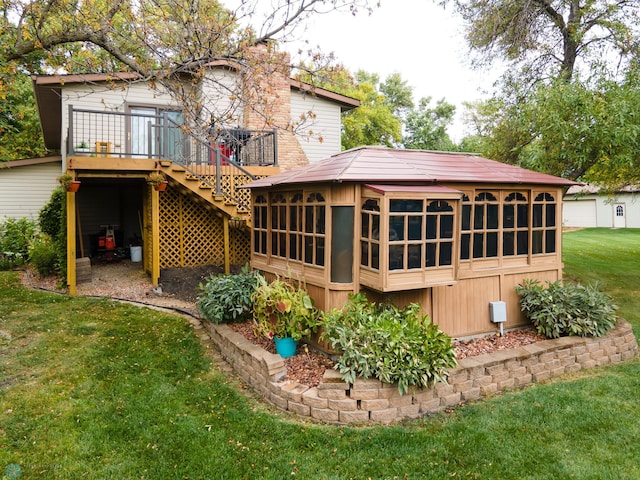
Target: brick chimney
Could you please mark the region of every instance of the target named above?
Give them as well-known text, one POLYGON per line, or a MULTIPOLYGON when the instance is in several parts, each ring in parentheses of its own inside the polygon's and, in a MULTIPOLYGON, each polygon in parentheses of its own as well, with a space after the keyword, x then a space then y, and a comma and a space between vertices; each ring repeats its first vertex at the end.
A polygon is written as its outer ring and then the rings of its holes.
POLYGON ((246 67, 241 73, 243 86, 244 110, 243 114, 245 127, 251 129, 276 129, 278 145, 278 163, 282 170, 288 170, 294 167, 308 164, 308 160, 298 140, 294 135, 291 114, 290 55, 285 52, 277 52, 274 43, 261 43, 247 49, 245 60, 246 67))

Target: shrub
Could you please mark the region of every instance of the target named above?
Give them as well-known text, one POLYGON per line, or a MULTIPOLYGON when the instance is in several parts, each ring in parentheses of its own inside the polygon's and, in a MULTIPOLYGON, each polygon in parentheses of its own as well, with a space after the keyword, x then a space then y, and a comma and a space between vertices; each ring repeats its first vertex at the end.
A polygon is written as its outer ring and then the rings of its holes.
POLYGON ((28 248, 36 233, 37 229, 36 222, 23 217, 19 219, 9 218, 0 224, 0 269, 8 269, 23 265, 28 259, 28 248))
POLYGON ((606 334, 616 323, 616 307, 608 295, 600 291, 598 285, 563 284, 562 281, 548 282, 546 289, 536 280, 526 279, 522 284, 515 287, 520 297, 521 308, 526 317, 531 320, 538 332, 549 338, 556 338, 567 335, 600 337, 606 334))
POLYGON ((47 276, 55 273, 59 270, 57 250, 55 244, 47 234, 41 234, 33 241, 29 248, 29 261, 36 269, 41 276, 47 276))
POLYGON ((289 337, 297 341, 306 336, 310 335, 317 322, 316 318, 317 312, 313 305, 312 300, 304 289, 299 286, 296 287, 284 280, 277 279, 269 283, 262 276, 259 280, 259 285, 253 297, 254 305, 254 317, 256 321, 256 334, 271 338, 275 337, 282 338, 289 337))
POLYGON ((342 354, 335 367, 342 375, 344 381, 353 383, 358 375, 365 378, 374 377, 386 383, 397 383, 399 392, 404 395, 410 386, 427 387, 436 382, 447 382, 448 368, 456 367, 455 352, 450 337, 440 331, 438 326, 432 323, 427 315, 419 315, 420 305, 413 304, 401 309, 391 304, 378 305, 368 302, 364 294, 350 295, 350 300, 342 310, 335 309, 323 315, 321 322, 323 329, 322 338, 329 341, 333 348, 341 350, 342 354))
POLYGON ((260 274, 256 272, 250 272, 246 265, 239 274, 224 275, 211 275, 204 284, 200 283, 198 287, 202 294, 198 297, 197 306, 203 317, 217 324, 224 323, 241 322, 251 318, 253 304, 252 299, 260 274))
POLYGON ((66 193, 63 188, 59 187, 53 191, 49 201, 39 212, 39 224, 41 231, 49 236, 52 242, 52 246, 56 255, 55 270, 60 276, 61 283, 65 285, 66 281, 67 254, 66 249, 66 193))

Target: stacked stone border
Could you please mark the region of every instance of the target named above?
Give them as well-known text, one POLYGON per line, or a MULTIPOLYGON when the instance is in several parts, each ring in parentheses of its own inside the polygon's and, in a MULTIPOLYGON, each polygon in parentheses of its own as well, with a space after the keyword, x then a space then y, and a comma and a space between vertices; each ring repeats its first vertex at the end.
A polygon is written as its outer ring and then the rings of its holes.
POLYGON ((450 370, 447 384, 440 383, 429 389, 413 389, 405 395, 400 395, 396 385, 385 384, 375 379, 358 379, 352 384, 344 382, 336 370, 327 370, 319 386, 312 388, 286 380, 286 369, 284 359, 257 346, 227 326, 203 322, 222 355, 245 382, 269 402, 282 410, 323 422, 338 424, 385 424, 407 419, 414 419, 466 401, 475 400, 507 390, 519 388, 568 373, 623 361, 638 355, 638 345, 630 324, 620 319, 616 326, 607 336, 599 338, 564 337, 540 342, 517 348, 461 359, 455 369, 450 370))

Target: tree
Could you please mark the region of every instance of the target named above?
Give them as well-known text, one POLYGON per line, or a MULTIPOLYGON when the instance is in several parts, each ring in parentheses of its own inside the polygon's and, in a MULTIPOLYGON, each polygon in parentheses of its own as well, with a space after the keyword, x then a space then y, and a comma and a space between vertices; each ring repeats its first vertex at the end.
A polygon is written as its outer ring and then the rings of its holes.
POLYGON ((471 49, 479 54, 479 63, 489 63, 495 60, 503 60, 519 68, 528 79, 559 78, 570 81, 577 65, 580 59, 587 68, 601 62, 603 57, 618 54, 614 64, 634 58, 638 52, 638 32, 640 3, 634 0, 584 0, 442 0, 442 4, 453 4, 457 11, 467 23, 466 38, 471 49))
POLYGON ((455 111, 455 106, 442 99, 437 102, 435 107, 431 108, 431 97, 421 98, 417 109, 412 109, 407 115, 405 127, 405 134, 403 138, 403 143, 406 148, 451 151, 457 150, 456 146, 447 133, 447 127, 451 124, 455 111))
MULTIPOLYGON (((15 72, 31 73, 52 72, 110 72, 124 70, 137 74, 134 81, 144 81, 171 94, 182 107, 194 135, 206 136, 214 116, 226 115, 207 108, 201 92, 224 90, 227 98, 234 98, 233 109, 238 110, 268 95, 258 95, 259 90, 270 87, 257 80, 260 72, 267 78, 273 69, 289 69, 290 63, 288 57, 281 55, 273 45, 279 40, 284 40, 297 27, 319 12, 334 10, 348 10, 355 14, 362 9, 370 9, 368 0, 274 0, 262 26, 246 27, 259 13, 257 0, 236 0, 236 9, 230 10, 216 0, 61 0, 1 0, 0 5, 0 40, 4 48, 0 51, 0 96, 4 96, 15 72), (232 59, 249 70, 254 69, 253 84, 244 83, 242 90, 229 91, 229 87, 204 74, 208 64, 221 58, 232 59), (263 55, 256 56, 254 46, 263 43, 270 44, 263 55), (184 75, 190 75, 196 88, 185 88, 184 75), (216 84, 205 86, 204 81, 216 84)), ((291 125, 272 125, 272 127, 287 128, 291 125)), ((264 112, 265 122, 270 120, 264 112)))
POLYGON ((23 74, 15 74, 13 81, 6 86, 0 114, 0 161, 4 161, 41 156, 45 154, 45 150, 41 135, 40 126, 31 84, 29 77, 23 74))
POLYGON ((483 154, 499 160, 575 180, 597 183, 611 189, 640 182, 640 162, 637 153, 640 149, 640 98, 637 94, 640 83, 638 72, 633 68, 621 83, 608 78, 600 78, 593 86, 576 81, 568 83, 560 80, 548 85, 539 85, 525 101, 513 106, 495 99, 476 106, 476 118, 485 137, 483 154))

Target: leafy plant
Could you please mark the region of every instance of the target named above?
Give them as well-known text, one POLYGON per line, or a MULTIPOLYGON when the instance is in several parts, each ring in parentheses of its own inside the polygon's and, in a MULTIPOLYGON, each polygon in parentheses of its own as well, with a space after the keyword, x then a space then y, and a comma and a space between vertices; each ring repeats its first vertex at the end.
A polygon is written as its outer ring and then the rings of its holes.
POLYGON ((321 320, 323 329, 322 338, 329 341, 333 348, 341 350, 342 354, 335 367, 342 375, 344 381, 353 383, 358 375, 365 378, 374 377, 386 383, 397 383, 399 392, 404 395, 410 386, 427 387, 436 382, 447 382, 448 368, 456 367, 455 352, 450 337, 440 331, 438 326, 430 321, 428 316, 419 314, 420 305, 412 304, 401 309, 392 304, 376 304, 368 301, 363 294, 350 295, 350 300, 342 310, 335 309, 324 314, 321 320))
POLYGON ((57 179, 60 184, 63 188, 68 189, 70 186, 72 182, 76 180, 75 176, 69 173, 65 173, 60 176, 57 179))
POLYGON ((157 171, 152 171, 147 177, 147 183, 153 186, 157 186, 166 181, 166 177, 162 173, 157 171))
POLYGON ((49 235, 45 234, 39 234, 29 246, 29 261, 36 269, 40 275, 47 276, 57 272, 59 268, 59 258, 56 245, 49 235))
POLYGON ((24 264, 28 259, 28 247, 36 234, 37 228, 37 223, 24 217, 19 219, 9 218, 0 224, 0 269, 10 269, 24 264))
POLYGON ((542 286, 538 280, 525 279, 522 284, 515 287, 521 298, 521 308, 526 317, 530 319, 538 332, 549 338, 556 338, 567 335, 599 337, 605 335, 615 324, 617 320, 615 312, 617 308, 612 302, 611 297, 600 291, 598 284, 585 286, 578 284, 565 284, 561 281, 551 282, 547 281, 547 289, 542 286))
POLYGON ((299 341, 302 337, 310 335, 316 324, 316 312, 311 299, 305 290, 299 286, 295 287, 290 283, 281 279, 277 279, 269 283, 264 277, 258 277, 258 287, 253 296, 254 306, 254 318, 256 322, 256 334, 271 338, 275 337, 282 338, 289 337, 299 341))
POLYGON ((252 296, 256 289, 260 273, 256 271, 251 272, 247 264, 239 274, 228 275, 224 274, 210 276, 204 284, 200 283, 198 289, 203 293, 198 297, 197 306, 203 317, 217 324, 224 323, 241 322, 251 318, 253 305, 252 296))
POLYGON ((66 261, 67 257, 66 246, 66 196, 65 191, 61 188, 56 188, 52 193, 49 202, 40 210, 38 220, 41 231, 50 237, 56 254, 56 270, 60 275, 63 285, 66 281, 66 261))

